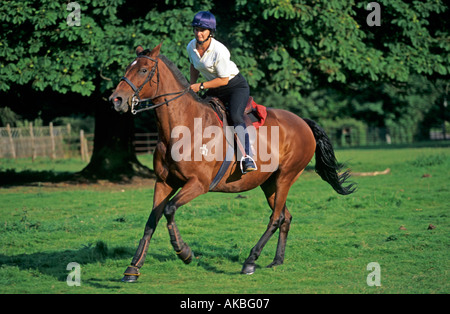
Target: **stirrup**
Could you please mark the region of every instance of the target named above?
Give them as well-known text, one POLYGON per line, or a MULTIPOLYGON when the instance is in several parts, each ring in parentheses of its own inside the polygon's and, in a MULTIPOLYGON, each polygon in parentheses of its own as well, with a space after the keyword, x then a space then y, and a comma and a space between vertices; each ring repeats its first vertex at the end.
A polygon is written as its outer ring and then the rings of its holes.
POLYGON ((252 157, 248 155, 245 156, 242 156, 241 160, 240 161, 240 166, 241 172, 244 174, 248 172, 246 171, 244 171, 243 167, 243 163, 245 159, 249 159, 253 162, 254 166, 255 166, 253 170, 250 171, 254 171, 258 170, 256 163, 252 157))

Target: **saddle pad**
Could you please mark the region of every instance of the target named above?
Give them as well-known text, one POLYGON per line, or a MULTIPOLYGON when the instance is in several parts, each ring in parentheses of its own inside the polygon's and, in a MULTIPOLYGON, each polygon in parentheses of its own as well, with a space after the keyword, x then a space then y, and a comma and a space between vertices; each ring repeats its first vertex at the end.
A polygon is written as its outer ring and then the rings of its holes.
MULTIPOLYGON (((267 109, 265 106, 258 104, 254 101, 252 97, 249 97, 249 103, 251 100, 251 110, 246 110, 246 113, 249 117, 254 127, 257 129, 263 125, 264 125, 267 115, 267 109)), ((215 114, 219 121, 222 127, 223 125, 223 107, 218 105, 215 101, 210 101, 211 106, 215 112, 215 114)))
POLYGON ((259 121, 253 122, 254 127, 257 129, 262 126, 263 126, 267 117, 267 109, 265 106, 258 104, 257 103, 253 101, 252 104, 252 106, 254 109, 251 113, 255 114, 259 119, 259 121))

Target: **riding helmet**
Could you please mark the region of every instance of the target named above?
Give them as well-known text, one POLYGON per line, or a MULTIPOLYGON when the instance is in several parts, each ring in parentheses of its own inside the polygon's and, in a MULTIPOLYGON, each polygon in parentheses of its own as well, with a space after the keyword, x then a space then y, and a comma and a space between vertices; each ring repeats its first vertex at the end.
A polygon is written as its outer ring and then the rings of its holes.
POLYGON ((211 12, 205 11, 201 11, 195 15, 193 20, 191 24, 193 28, 194 27, 199 27, 211 30, 213 32, 215 32, 216 28, 216 21, 215 17, 211 12))

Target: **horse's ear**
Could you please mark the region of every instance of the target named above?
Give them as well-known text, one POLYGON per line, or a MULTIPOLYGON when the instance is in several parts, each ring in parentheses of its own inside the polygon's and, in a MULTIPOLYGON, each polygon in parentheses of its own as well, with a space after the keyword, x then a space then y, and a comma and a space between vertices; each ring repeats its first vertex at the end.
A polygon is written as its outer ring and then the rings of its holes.
POLYGON ((155 57, 156 57, 160 54, 160 50, 162 45, 162 42, 151 51, 150 56, 155 57))
POLYGON ((137 45, 136 51, 136 55, 138 55, 144 51, 144 49, 140 44, 138 47, 137 45))

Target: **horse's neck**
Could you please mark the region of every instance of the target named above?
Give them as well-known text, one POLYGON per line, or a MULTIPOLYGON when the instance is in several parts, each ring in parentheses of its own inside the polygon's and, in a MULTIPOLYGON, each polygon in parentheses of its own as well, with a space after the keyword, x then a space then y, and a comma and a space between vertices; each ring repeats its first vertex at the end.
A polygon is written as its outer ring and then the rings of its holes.
MULTIPOLYGON (((188 92, 184 95, 156 109, 156 115, 158 122, 158 129, 160 140, 167 143, 171 142, 171 133, 173 128, 183 126, 193 130, 194 124, 194 118, 205 118, 212 113, 212 110, 208 110, 209 108, 197 100, 188 92)), ((177 81, 172 72, 171 72, 164 63, 164 70, 160 72, 160 79, 159 94, 164 94, 180 92, 186 88, 183 85, 177 81)), ((176 97, 172 95, 165 98, 167 99, 158 99, 157 103, 176 97)))
MULTIPOLYGON (((171 142, 171 133, 174 128, 179 127, 186 127, 193 133, 195 118, 202 118, 202 125, 204 126, 206 118, 209 114, 206 107, 196 101, 189 95, 184 95, 178 99, 156 109, 156 114, 158 122, 158 131, 160 139, 167 144, 171 142)), ((211 121, 211 118, 206 120, 211 121)))

